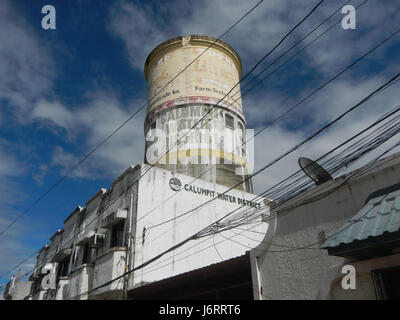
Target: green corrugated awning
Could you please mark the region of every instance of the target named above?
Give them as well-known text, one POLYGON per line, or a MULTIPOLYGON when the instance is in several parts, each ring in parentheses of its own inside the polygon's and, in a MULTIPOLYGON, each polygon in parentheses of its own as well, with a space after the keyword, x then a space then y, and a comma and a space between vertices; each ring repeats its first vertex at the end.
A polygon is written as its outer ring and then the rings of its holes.
POLYGON ((321 248, 328 249, 328 254, 341 255, 336 253, 355 251, 361 248, 366 249, 366 245, 370 246, 377 245, 382 240, 394 243, 400 239, 400 183, 373 193, 368 197, 365 205, 357 214, 347 221, 343 227, 338 232, 323 243, 321 248))

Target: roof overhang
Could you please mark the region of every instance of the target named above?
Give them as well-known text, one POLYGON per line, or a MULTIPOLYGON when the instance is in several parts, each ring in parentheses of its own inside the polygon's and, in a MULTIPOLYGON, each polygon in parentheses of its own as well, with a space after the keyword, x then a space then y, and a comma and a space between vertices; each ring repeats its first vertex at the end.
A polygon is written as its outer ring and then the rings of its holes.
POLYGON ((385 254, 390 254, 394 248, 400 248, 400 231, 395 232, 386 232, 380 236, 374 237, 370 237, 366 239, 362 240, 356 240, 352 242, 347 244, 343 243, 338 246, 334 247, 326 247, 329 255, 350 258, 364 259, 385 254))
POLYGON ((61 262, 70 256, 72 252, 72 248, 65 248, 63 249, 62 249, 56 253, 52 260, 52 262, 61 262))

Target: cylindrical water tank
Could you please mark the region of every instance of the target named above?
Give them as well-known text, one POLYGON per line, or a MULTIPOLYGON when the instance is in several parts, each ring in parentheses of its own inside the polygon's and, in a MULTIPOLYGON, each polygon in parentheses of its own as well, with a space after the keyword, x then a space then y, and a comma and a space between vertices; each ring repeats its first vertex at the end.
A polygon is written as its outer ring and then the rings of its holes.
MULTIPOLYGON (((178 37, 161 43, 150 53, 146 61, 144 70, 148 86, 148 103, 145 130, 146 143, 145 162, 170 170, 231 187, 242 181, 249 172, 248 151, 246 147, 246 122, 243 114, 240 87, 236 86, 231 93, 227 94, 239 81, 241 74, 241 61, 235 50, 222 41, 206 36, 194 36, 178 37)), ((241 190, 252 192, 251 180, 236 187, 241 190)))

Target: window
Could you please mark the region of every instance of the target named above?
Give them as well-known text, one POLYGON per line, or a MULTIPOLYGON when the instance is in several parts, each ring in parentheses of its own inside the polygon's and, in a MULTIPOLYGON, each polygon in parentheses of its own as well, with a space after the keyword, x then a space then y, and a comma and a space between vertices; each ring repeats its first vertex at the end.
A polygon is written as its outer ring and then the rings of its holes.
POLYGON ((81 212, 78 220, 78 226, 80 227, 82 226, 84 221, 86 217, 86 211, 82 211, 84 212, 81 212))
POLYGON ((72 255, 72 261, 71 263, 73 267, 76 267, 77 261, 78 247, 75 247, 72 255))
POLYGON ((240 128, 242 142, 245 143, 246 141, 246 133, 244 129, 244 125, 243 127, 242 123, 238 122, 239 130, 240 128))
POLYGON ((124 230, 125 222, 124 220, 119 222, 112 227, 111 234, 111 242, 110 247, 120 247, 124 246, 124 238, 123 240, 124 234, 124 230))
POLYGON ((242 140, 241 144, 241 148, 242 156, 245 157, 246 155, 246 136, 244 128, 245 127, 241 124, 243 123, 238 122, 238 125, 241 131, 241 138, 242 140))
MULTIPOLYGON (((158 137, 156 135, 156 131, 155 133, 156 127, 156 121, 153 121, 150 125, 150 129, 146 135, 146 149, 150 147, 151 145, 157 141, 158 141, 158 137)), ((158 151, 156 150, 157 155, 155 156, 158 156, 158 151)), ((146 155, 145 156, 146 158, 146 155)))
POLYGON ((91 263, 91 248, 89 248, 89 243, 86 243, 83 248, 83 251, 82 264, 86 264, 91 263))
MULTIPOLYGON (((222 152, 223 153, 219 156, 223 158, 224 158, 225 154, 225 148, 224 150, 225 146, 224 141, 224 136, 220 136, 219 144, 219 148, 222 152)), ((223 161, 221 163, 221 159, 220 158, 220 162, 222 165, 223 161)))
POLYGON ((155 132, 154 132, 156 128, 156 121, 153 121, 150 125, 150 134, 151 136, 155 134, 155 132))
POLYGON ((231 116, 227 114, 225 114, 225 124, 227 128, 234 129, 234 118, 231 116))
POLYGON ((58 268, 58 273, 57 278, 62 277, 68 276, 68 271, 69 258, 66 258, 66 259, 60 262, 58 268))
POLYGON ((33 290, 32 295, 36 294, 37 293, 41 290, 41 283, 44 276, 45 275, 40 275, 35 281, 33 286, 33 290))
POLYGON ((376 297, 379 300, 396 300, 400 299, 400 267, 392 267, 378 270, 374 270, 371 272, 375 291, 376 297))

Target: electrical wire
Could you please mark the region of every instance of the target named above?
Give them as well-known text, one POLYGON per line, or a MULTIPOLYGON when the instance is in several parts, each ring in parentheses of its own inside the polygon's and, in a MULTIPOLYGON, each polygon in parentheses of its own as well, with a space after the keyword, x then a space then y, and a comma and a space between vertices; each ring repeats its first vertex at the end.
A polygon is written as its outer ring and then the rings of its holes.
MULTIPOLYGON (((40 196, 26 209, 21 213, 3 229, 0 233, 0 237, 6 232, 23 216, 29 211, 40 201, 45 197, 57 186, 62 182, 76 169, 88 158, 110 139, 113 136, 142 110, 148 103, 145 103, 140 107, 127 119, 120 125, 110 134, 92 149, 76 164, 63 176, 53 184, 49 188, 49 189, 40 196)), ((160 94, 171 83, 178 77, 188 68, 211 47, 228 33, 238 24, 244 19, 265 0, 261 0, 256 4, 239 19, 220 36, 216 39, 202 52, 191 62, 168 82, 157 93, 153 98, 158 94, 160 94)))
MULTIPOLYGON (((337 9, 327 18, 316 27, 304 37, 293 46, 286 51, 281 55, 273 62, 266 68, 256 76, 253 80, 257 78, 260 74, 266 70, 276 62, 279 60, 289 52, 296 46, 314 32, 322 25, 325 23, 335 14, 342 8, 342 6, 337 9)), ((288 60, 277 69, 274 70, 270 75, 275 72, 289 62, 293 57, 297 55, 307 47, 313 43, 330 30, 342 20, 340 18, 332 27, 325 31, 310 43, 304 47, 288 60)), ((168 198, 163 200, 160 204, 149 211, 137 220, 139 221, 162 205, 164 204, 177 195, 177 194, 183 190, 179 190, 168 198)), ((197 180, 206 173, 212 170, 209 168, 204 171, 198 176, 187 184, 190 185, 197 180)), ((234 152, 238 150, 242 146, 246 144, 250 139, 238 147, 236 149, 234 152)), ((360 7, 369 0, 365 0, 359 5, 356 8, 360 7)), ((233 103, 239 101, 237 100, 245 95, 241 95, 240 97, 236 99, 233 103)), ((345 2, 345 4, 349 4, 352 0, 345 2)), ((252 89, 256 86, 253 86, 247 93, 252 89)), ((212 119, 216 117, 214 116, 212 119)), ((222 114, 222 112, 219 113, 222 114)))
MULTIPOLYGON (((212 247, 212 245, 208 246, 210 247, 203 248, 182 258, 176 260, 176 256, 180 254, 179 253, 175 254, 175 257, 174 263, 188 258, 189 257, 199 253, 199 252, 203 251, 212 247)), ((269 250, 266 252, 285 252, 297 250, 301 250, 308 249, 313 245, 317 244, 318 243, 313 243, 313 244, 301 247, 295 247, 294 250, 277 251, 269 250)), ((341 187, 348 183, 348 181, 356 175, 352 175, 337 187, 333 189, 336 191, 341 187)), ((155 271, 165 267, 171 264, 172 263, 168 263, 166 264, 161 266, 147 271, 143 273, 147 273, 155 271)), ((390 148, 387 150, 376 159, 378 159, 387 153, 400 145, 400 143, 399 143, 394 146, 390 148)), ((355 172, 354 174, 360 174, 368 172, 370 169, 369 170, 368 167, 362 172, 355 172)), ((199 245, 201 243, 196 243, 191 247, 181 253, 185 253, 184 252, 189 250, 194 247, 199 245)), ((218 244, 230 239, 225 239, 217 243, 218 244)), ((279 214, 274 214, 274 216, 271 216, 271 219, 278 215, 279 214)), ((325 197, 326 196, 330 194, 330 192, 325 193, 325 197)), ((203 240, 202 243, 203 243, 209 239, 210 238, 203 240)), ((256 227, 258 225, 254 225, 252 228, 256 227)), ((292 210, 298 207, 299 206, 292 208, 292 210)), ((319 200, 314 198, 314 201, 319 200)), ((247 232, 250 229, 246 229, 247 232)), ((168 259, 163 260, 166 261, 170 259, 168 259)), ((336 233, 331 236, 338 234, 336 233)), ((368 166, 372 166, 373 162, 371 165, 368 166)), ((399 157, 400 155, 396 156, 399 157)))
MULTIPOLYGON (((221 194, 223 195, 232 190, 244 182, 245 182, 273 165, 311 140, 340 120, 348 114, 366 102, 372 97, 381 91, 384 90, 394 83, 400 76, 400 73, 399 73, 381 86, 348 110, 333 121, 324 126, 309 137, 307 139, 296 145, 286 152, 277 158, 273 160, 265 166, 258 170, 254 173, 246 177, 240 182, 229 188, 221 194)), ((216 195, 215 197, 198 206, 179 215, 175 217, 156 224, 149 227, 150 228, 154 228, 163 224, 168 223, 188 214, 194 212, 218 198, 216 195)))
MULTIPOLYGON (((399 105, 396 110, 396 107, 392 112, 388 113, 384 116, 383 116, 376 122, 372 125, 360 132, 357 136, 369 129, 373 126, 380 122, 384 120, 393 114, 398 111, 399 105)), ((92 221, 85 225, 85 228, 89 226, 97 217, 95 217, 92 221)), ((77 234, 74 236, 76 236, 81 233, 82 233, 82 230, 78 230, 77 234)), ((344 143, 346 143, 353 138, 351 138, 344 143)), ((74 237, 71 237, 70 241, 74 239, 74 237)), ((347 163, 350 161, 348 160, 344 161, 347 163)), ((376 132, 380 132, 382 131, 377 131, 376 129, 376 132)), ((291 193, 290 190, 289 193, 291 193)), ((26 260, 29 258, 25 259, 26 260)), ((337 149, 336 147, 335 149, 337 149)), ((358 157, 359 159, 359 156, 358 157)))
MULTIPOLYGON (((249 76, 261 63, 263 61, 274 52, 283 41, 292 33, 321 5, 324 0, 320 0, 316 6, 314 6, 312 10, 299 22, 272 48, 269 52, 262 57, 244 77, 215 105, 218 105, 232 90, 249 76)), ((169 82, 163 87, 165 87, 177 77, 181 73, 191 65, 195 60, 201 56, 201 54, 194 60, 183 70, 169 82)), ((100 145, 97 146, 93 152, 89 153, 86 157, 73 168, 71 172, 77 167, 93 153, 100 145)), ((242 20, 246 16, 258 6, 262 1, 261 1, 253 7, 248 13, 237 22, 234 26, 242 20)), ((124 125, 131 119, 129 119, 126 121, 103 142, 108 140, 114 134, 124 125)), ((146 171, 138 179, 138 180, 146 174, 153 166, 151 164, 146 171)), ((205 116, 193 125, 192 129, 208 115, 208 112, 205 116)), ((230 29, 217 39, 214 41, 216 42, 233 28, 233 25, 230 29)), ((68 176, 66 175, 58 182, 60 182, 68 176)), ((15 219, 18 219, 22 216, 19 216, 15 219)), ((0 237, 1 236, 4 232, 0 233, 0 237)), ((205 50, 201 53, 204 54, 205 50)), ((211 44, 207 49, 211 47, 211 44)), ((212 109, 211 107, 210 113, 212 109)))
MULTIPOLYGON (((388 152, 387 150, 386 152, 376 159, 375 161, 380 158, 380 157, 388 152)), ((346 179, 347 180, 343 183, 342 184, 342 185, 348 181, 349 179, 350 178, 346 179)), ((393 148, 389 148, 392 149, 396 146, 391 147, 393 148)), ((356 173, 361 174, 359 172, 356 173)), ((353 174, 351 177, 354 176, 353 174)))
MULTIPOLYGON (((393 33, 387 38, 362 56, 346 68, 337 74, 323 85, 314 91, 295 105, 293 106, 287 111, 272 121, 271 121, 254 135, 241 145, 240 145, 235 149, 237 150, 263 131, 270 126, 281 119, 300 105, 310 98, 324 87, 337 78, 346 71, 353 67, 357 63, 363 59, 373 51, 377 49, 392 37, 400 31, 400 29, 393 33)), ((210 168, 208 168, 195 179, 189 183, 190 184, 198 179, 202 175, 210 170, 210 168)), ((146 214, 147 215, 159 207, 155 207, 146 214)), ((168 199, 163 201, 160 205, 164 204, 168 199)), ((173 198, 176 194, 175 194, 169 198, 173 198)), ((361 5, 365 3, 365 0, 361 5)), ((240 184, 244 182, 243 180, 240 184)), ((141 220, 144 216, 140 218, 141 220)), ((153 227, 155 226, 150 226, 153 227)))
MULTIPOLYGON (((322 132, 340 120, 348 114, 356 109, 375 95, 386 88, 396 80, 400 77, 400 72, 368 95, 359 102, 341 114, 336 118, 328 123, 298 144, 293 147, 279 157, 263 167, 255 173, 258 173, 270 166, 311 140, 317 136, 322 132)), ((91 289, 88 293, 90 293, 97 289, 108 285, 122 277, 133 272, 143 268, 150 264, 159 259, 166 254, 173 251, 178 248, 182 246, 192 240, 200 238, 202 235, 202 233, 212 226, 216 226, 222 221, 232 214, 230 211, 229 213, 223 216, 223 217, 189 237, 181 241, 162 252, 158 254, 152 258, 146 261, 126 272, 122 275, 104 283, 104 284, 91 289)))

